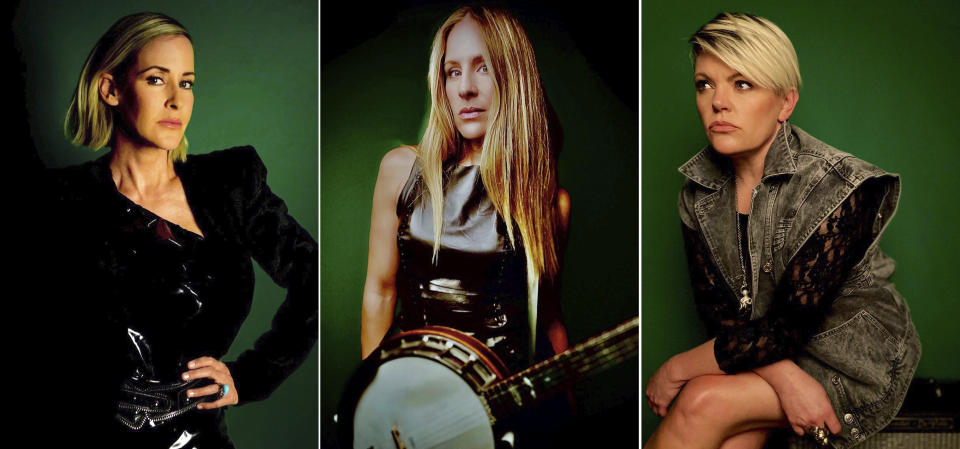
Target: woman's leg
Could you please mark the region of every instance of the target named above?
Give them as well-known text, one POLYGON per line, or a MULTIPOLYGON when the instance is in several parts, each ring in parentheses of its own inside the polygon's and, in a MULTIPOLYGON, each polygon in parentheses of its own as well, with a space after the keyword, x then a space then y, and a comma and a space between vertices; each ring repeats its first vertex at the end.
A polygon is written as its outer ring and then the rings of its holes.
POLYGON ((766 428, 762 429, 756 429, 740 433, 730 437, 724 441, 720 447, 720 449, 762 449, 768 437, 771 430, 766 428))
MULTIPOLYGON (((752 430, 788 426, 776 392, 764 379, 752 372, 745 372, 732 375, 705 375, 690 380, 680 392, 674 404, 647 444, 647 448, 693 448, 716 449, 733 436, 752 430)), ((744 443, 751 435, 744 436, 744 443)), ((737 444, 736 438, 732 444, 737 444)))

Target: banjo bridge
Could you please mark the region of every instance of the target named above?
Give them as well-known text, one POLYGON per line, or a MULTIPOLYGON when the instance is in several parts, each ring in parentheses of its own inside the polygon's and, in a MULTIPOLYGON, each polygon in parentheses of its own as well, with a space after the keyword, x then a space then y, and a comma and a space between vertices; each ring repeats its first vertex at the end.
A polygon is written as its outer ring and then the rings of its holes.
POLYGON ((396 449, 407 449, 405 444, 401 438, 398 426, 394 424, 391 430, 391 435, 393 439, 396 449))

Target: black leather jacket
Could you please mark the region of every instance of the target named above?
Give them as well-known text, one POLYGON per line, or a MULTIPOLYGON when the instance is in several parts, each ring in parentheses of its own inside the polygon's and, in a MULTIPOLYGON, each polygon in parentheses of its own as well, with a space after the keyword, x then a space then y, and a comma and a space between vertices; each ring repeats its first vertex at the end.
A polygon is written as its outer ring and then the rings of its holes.
MULTIPOLYGON (((288 214, 284 202, 270 191, 266 183, 266 169, 252 147, 241 147, 194 156, 174 165, 203 238, 172 225, 173 237, 159 245, 153 239, 167 230, 157 228, 157 217, 118 193, 109 169, 110 153, 85 164, 51 171, 42 233, 55 257, 45 294, 52 333, 37 337, 46 344, 53 340, 67 342, 66 366, 56 365, 65 375, 63 385, 70 391, 75 384, 90 427, 112 429, 120 383, 134 375, 164 383, 177 381, 186 361, 203 355, 220 359, 226 354, 249 311, 254 285, 252 257, 277 284, 288 289, 286 298, 275 315, 271 328, 234 361, 227 362, 242 404, 266 398, 308 356, 318 336, 317 296, 318 274, 316 241, 288 214)), ((217 445, 228 444, 222 422, 223 410, 202 412, 202 427, 221 438, 217 445)))

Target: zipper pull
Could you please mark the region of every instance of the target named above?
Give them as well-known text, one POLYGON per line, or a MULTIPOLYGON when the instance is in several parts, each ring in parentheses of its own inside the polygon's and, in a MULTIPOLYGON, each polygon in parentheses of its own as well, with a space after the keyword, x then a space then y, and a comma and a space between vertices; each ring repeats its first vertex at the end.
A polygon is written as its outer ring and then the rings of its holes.
POLYGON ((752 303, 752 299, 750 298, 748 289, 744 285, 741 290, 742 297, 739 299, 740 305, 740 309, 741 311, 745 309, 752 303))

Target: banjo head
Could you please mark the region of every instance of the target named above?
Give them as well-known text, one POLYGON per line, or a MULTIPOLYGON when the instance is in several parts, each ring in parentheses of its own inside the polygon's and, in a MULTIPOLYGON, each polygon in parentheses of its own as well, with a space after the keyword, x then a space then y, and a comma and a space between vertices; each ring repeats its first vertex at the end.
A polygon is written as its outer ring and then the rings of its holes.
POLYGON ((399 334, 385 341, 377 351, 365 361, 354 381, 359 384, 354 390, 355 406, 352 411, 341 404, 341 420, 352 415, 351 426, 347 430, 352 441, 349 447, 364 449, 372 448, 381 449, 458 449, 462 448, 491 449, 495 447, 492 418, 486 404, 477 392, 503 378, 507 374, 503 363, 484 345, 471 337, 449 328, 431 327, 399 334))

